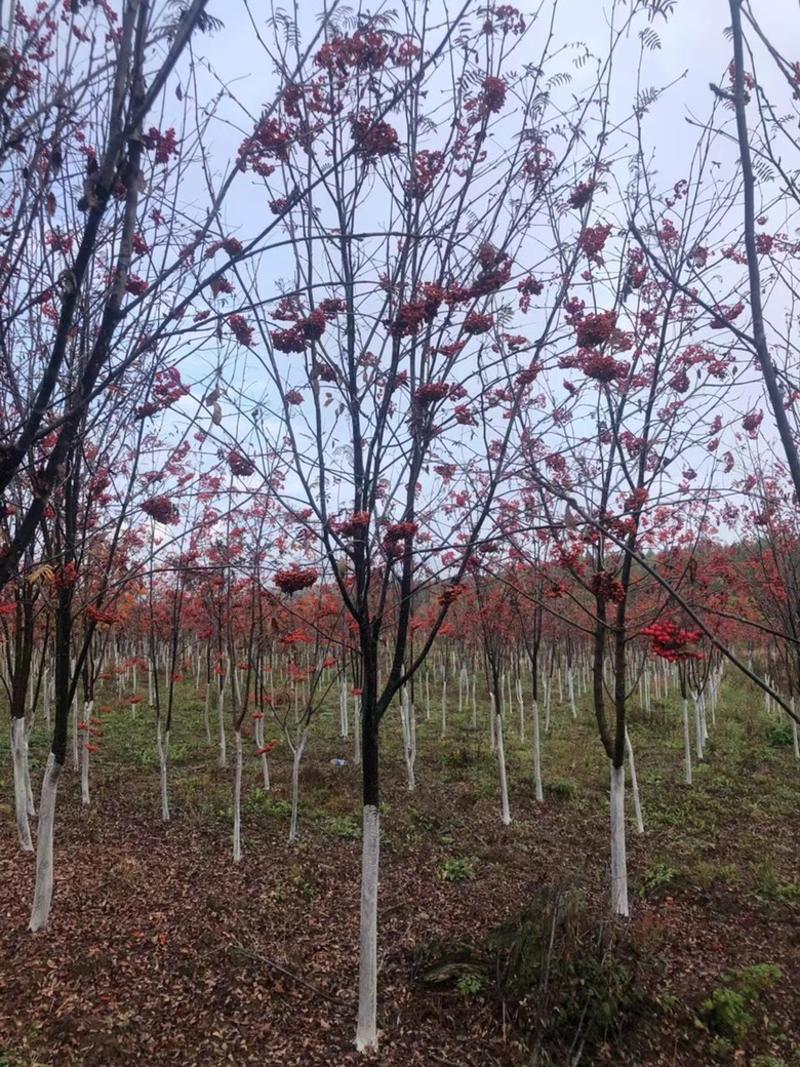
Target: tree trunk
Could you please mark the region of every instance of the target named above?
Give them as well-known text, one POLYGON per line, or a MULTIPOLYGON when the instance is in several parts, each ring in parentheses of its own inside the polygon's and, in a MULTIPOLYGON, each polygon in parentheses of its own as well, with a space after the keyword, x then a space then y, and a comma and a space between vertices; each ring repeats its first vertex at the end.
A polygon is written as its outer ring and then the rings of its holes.
POLYGON ((693 693, 693 698, 695 717, 696 753, 698 761, 702 761, 704 757, 703 740, 703 731, 701 710, 698 695, 693 693))
POLYGON ((89 746, 91 738, 90 727, 90 720, 93 708, 93 701, 87 701, 84 706, 84 718, 83 743, 81 749, 81 802, 83 806, 90 806, 89 772, 90 766, 90 751, 89 746))
POLYGON ((238 729, 235 734, 235 763, 233 809, 233 863, 239 863, 242 857, 241 842, 241 796, 242 774, 242 749, 241 734, 238 729))
POLYGON ((169 729, 162 740, 161 725, 158 721, 157 726, 157 747, 159 763, 160 777, 161 815, 162 821, 169 822, 170 818, 168 791, 168 775, 169 729))
POLYGON ((510 825, 511 821, 508 792, 507 773, 504 745, 503 722, 501 714, 495 714, 495 729, 500 777, 501 797, 501 822, 505 825, 510 825))
POLYGON ((363 808, 360 945, 359 1000, 357 1030, 355 1043, 358 1050, 364 1052, 377 1049, 377 924, 380 838, 378 806, 366 803, 363 808))
POLYGON ((218 727, 219 751, 218 764, 220 768, 227 768, 227 754, 226 737, 224 719, 224 682, 220 678, 218 698, 218 727))
POLYGON ((56 756, 52 752, 48 758, 42 785, 37 841, 36 870, 36 882, 29 928, 31 932, 37 932, 46 928, 48 922, 53 890, 53 857, 54 823, 58 782, 63 765, 56 761, 56 756))
POLYGON ((408 696, 405 686, 402 692, 400 709, 404 748, 404 755, 407 771, 407 780, 408 790, 413 792, 415 788, 416 733, 415 714, 415 709, 408 696))
POLYGON ((299 800, 299 778, 300 764, 308 736, 308 728, 303 730, 299 744, 293 751, 293 757, 291 787, 291 812, 289 836, 289 842, 293 843, 297 840, 298 834, 299 800))
POLYGON ((633 747, 626 729, 625 738, 626 750, 630 768, 632 791, 637 829, 638 834, 644 834, 644 828, 638 783, 635 766, 633 747))
POLYGON ((16 820, 20 849, 27 852, 33 851, 29 822, 28 782, 28 750, 24 718, 14 717, 11 721, 11 746, 13 766, 16 820))
POLYGON ((611 787, 610 806, 611 881, 612 913, 627 918, 629 914, 627 876, 625 822, 625 779, 624 764, 616 768, 610 760, 611 787))
MULTIPOLYGON (((362 771, 363 793, 362 851, 359 957, 359 995, 357 1029, 355 1043, 358 1050, 364 1052, 377 1049, 377 925, 380 839, 379 800, 379 742, 373 681, 366 702, 362 703, 362 771)), ((372 680, 365 678, 365 688, 372 680)))
POLYGON ((541 752, 540 731, 539 712, 538 701, 534 699, 533 706, 533 730, 534 752, 534 775, 535 797, 538 803, 543 801, 543 789, 541 771, 541 752))

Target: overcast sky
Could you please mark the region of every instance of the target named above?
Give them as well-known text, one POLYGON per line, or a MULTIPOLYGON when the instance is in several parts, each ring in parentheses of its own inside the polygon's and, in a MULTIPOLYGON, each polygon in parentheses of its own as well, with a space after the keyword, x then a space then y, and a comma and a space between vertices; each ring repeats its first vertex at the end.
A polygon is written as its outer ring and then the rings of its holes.
MULTIPOLYGON (((641 87, 674 85, 654 104, 644 123, 644 141, 653 161, 659 187, 664 190, 686 175, 699 133, 686 122, 690 117, 702 122, 707 118, 714 99, 708 82, 724 83, 733 48, 724 32, 730 21, 728 0, 678 0, 670 19, 656 18, 653 24, 662 46, 647 53, 641 87)), ((257 119, 263 104, 273 101, 278 81, 257 35, 272 36, 268 23, 270 7, 264 0, 252 0, 249 6, 255 25, 251 22, 246 5, 230 0, 211 0, 209 11, 223 20, 225 28, 213 37, 204 39, 197 50, 207 57, 214 73, 199 79, 200 106, 210 101, 224 84, 239 104, 222 101, 209 143, 208 162, 220 171, 235 156, 244 132, 253 127, 245 112, 257 119)), ((559 0, 556 24, 556 46, 581 43, 598 59, 605 58, 609 36, 608 5, 599 0, 559 0)), ((237 179, 237 194, 226 204, 223 231, 248 235, 270 219, 262 184, 248 174, 237 179)), ((800 3, 796 0, 752 0, 753 11, 790 60, 800 56, 800 3)), ((617 57, 611 112, 620 118, 629 114, 636 94, 640 21, 617 57)), ((578 68, 573 61, 581 50, 563 50, 548 73, 569 70, 573 81, 563 92, 579 94, 594 82, 590 63, 578 68)), ((314 0, 301 0, 301 31, 306 41, 314 34, 323 4, 314 0)), ((536 62, 551 8, 549 0, 541 5, 540 29, 533 25, 527 59, 536 62)), ((767 93, 780 100, 786 96, 785 83, 773 94, 778 79, 771 62, 756 70, 767 93)), ((290 257, 273 256, 268 262, 268 284, 291 275, 290 257)), ((443 22, 446 8, 452 13, 460 4, 431 0, 429 23, 443 22)), ((731 143, 726 160, 724 144, 714 153, 724 159, 723 173, 734 174, 738 154, 731 143)), ((619 5, 618 23, 631 7, 619 5)), ((473 7, 476 19, 484 4, 476 0, 473 7)), ((525 13, 535 5, 515 4, 525 13)), ((754 401, 761 388, 753 381, 754 401)), ((255 381, 264 378, 254 366, 255 381)), ((400 6, 392 2, 382 8, 400 6)), ((436 136, 429 138, 434 148, 436 136)))
MULTIPOLYGON (((673 163, 688 158, 693 138, 687 137, 686 114, 704 115, 711 103, 709 81, 720 81, 731 58, 731 45, 723 33, 730 21, 728 0, 678 0, 669 21, 657 16, 653 24, 663 46, 648 56, 646 84, 665 85, 687 72, 658 107, 658 152, 673 163)), ((276 82, 244 5, 230 0, 211 0, 209 10, 223 20, 226 29, 203 46, 220 78, 254 114, 272 97, 276 82)), ((561 43, 583 42, 597 57, 605 54, 608 37, 608 4, 598 0, 558 0, 557 37, 561 43)), ((767 31, 788 55, 800 55, 800 0, 752 0, 753 10, 767 31)), ((616 69, 620 104, 632 100, 635 83, 635 57, 639 45, 634 33, 630 51, 616 69)), ((313 33, 324 5, 316 0, 301 0, 301 28, 306 38, 313 33)), ((259 29, 268 37, 269 4, 261 0, 251 0, 249 7, 256 24, 263 19, 259 29)), ((458 8, 459 4, 430 0, 430 23, 458 8)), ((399 7, 395 2, 367 5, 373 11, 399 7)), ((536 5, 523 2, 514 3, 522 12, 536 9, 536 5)), ((542 35, 534 29, 531 41, 536 46, 542 35)), ((765 67, 761 75, 767 75, 767 86, 773 73, 765 67)), ((473 6, 476 12, 486 5, 476 0, 473 6)), ((550 2, 542 3, 542 12, 550 12, 550 2)), ((539 20, 543 30, 548 20, 544 14, 539 20)), ((564 69, 569 69, 569 59, 565 58, 564 69)), ((576 71, 575 87, 580 85, 576 71)))

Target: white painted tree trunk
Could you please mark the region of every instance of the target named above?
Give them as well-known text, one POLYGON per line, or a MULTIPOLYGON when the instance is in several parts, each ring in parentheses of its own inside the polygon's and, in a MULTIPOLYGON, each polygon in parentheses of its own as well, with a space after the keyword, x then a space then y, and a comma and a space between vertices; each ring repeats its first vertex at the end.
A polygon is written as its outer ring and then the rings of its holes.
POLYGON ((157 749, 159 762, 160 780, 161 812, 162 821, 169 822, 170 816, 168 790, 168 764, 169 742, 169 731, 162 737, 160 720, 157 724, 157 749))
POLYGON ((235 733, 235 762, 233 808, 233 863, 239 863, 242 857, 241 842, 241 797, 242 775, 242 749, 241 734, 238 729, 235 733))
POLYGON ((346 679, 342 679, 339 689, 340 734, 342 738, 348 738, 349 726, 347 706, 347 692, 346 679))
POLYGON ((447 682, 445 676, 442 681, 441 714, 441 737, 444 738, 446 734, 447 726, 447 682))
MULTIPOLYGON (((262 771, 263 790, 268 792, 271 788, 268 759, 267 754, 263 751, 260 756, 262 771)), ((265 747, 264 736, 264 726, 263 717, 256 719, 255 737, 257 749, 260 750, 265 747)))
POLYGON ((53 889, 53 857, 54 823, 58 783, 62 767, 51 752, 48 758, 42 784, 37 840, 36 869, 35 889, 29 928, 34 933, 46 928, 49 916, 53 889))
POLYGON ((692 773, 692 764, 691 741, 689 717, 688 704, 688 699, 684 698, 683 703, 683 722, 684 744, 684 760, 685 782, 688 785, 692 785, 693 778, 692 773))
POLYGON ((699 702, 701 720, 703 744, 705 745, 709 738, 707 718, 707 711, 705 693, 700 693, 698 698, 699 702))
POLYGON ((575 699, 574 685, 572 668, 569 668, 567 672, 567 683, 570 706, 572 717, 577 719, 577 713, 575 699))
POLYGON ((30 773, 29 745, 30 729, 27 725, 24 731, 24 740, 25 748, 24 753, 25 757, 24 762, 24 769, 27 809, 27 813, 29 817, 34 817, 36 813, 33 790, 30 773))
POLYGON ((377 923, 380 837, 379 814, 377 807, 366 804, 363 809, 361 893, 359 960, 359 998, 357 1028, 355 1043, 360 1053, 377 1049, 377 923))
POLYGON ((408 697, 407 691, 404 687, 401 697, 400 711, 404 745, 404 755, 407 772, 407 782, 408 790, 413 792, 415 788, 416 731, 415 710, 408 697))
POLYGON ((612 914, 628 918, 629 913, 627 875, 625 816, 625 776, 624 765, 616 769, 610 762, 611 787, 610 792, 610 834, 611 856, 611 898, 612 914))
POLYGON ((290 844, 296 842, 298 835, 299 803, 299 778, 300 764, 308 736, 308 727, 303 732, 299 743, 293 750, 293 757, 291 787, 291 811, 289 837, 290 844))
POLYGON ((25 723, 24 718, 15 717, 11 719, 11 746, 14 783, 15 809, 18 837, 21 850, 28 852, 33 851, 29 820, 27 761, 27 743, 25 733, 25 723))
POLYGON ((89 745, 91 741, 90 724, 90 720, 93 708, 93 701, 88 701, 84 707, 84 720, 83 741, 81 751, 81 802, 83 806, 90 806, 89 774, 90 764, 90 752, 89 745))
POLYGON ((631 783, 637 829, 638 834, 644 834, 644 827, 638 782, 635 766, 634 753, 633 748, 627 730, 625 736, 626 751, 630 767, 631 783))
POLYGON ((505 825, 510 825, 511 821, 508 792, 507 772, 504 747, 503 724, 501 715, 495 713, 495 730, 500 778, 501 796, 501 822, 505 825))
POLYGON ((78 771, 80 767, 80 751, 78 731, 77 696, 73 698, 72 713, 72 732, 73 754, 73 766, 75 771, 78 771))
POLYGON ((354 699, 353 713, 354 753, 354 762, 357 766, 361 764, 361 738, 360 715, 360 698, 356 696, 354 699))
POLYGON ((204 726, 207 744, 211 744, 212 740, 210 718, 210 699, 211 687, 207 683, 206 687, 204 707, 204 726))
POLYGON ((702 716, 699 698, 697 694, 693 694, 693 698, 695 718, 696 750, 697 760, 703 761, 703 731, 702 716))
POLYGON ((220 678, 218 697, 218 733, 219 749, 218 764, 220 768, 227 768, 227 750, 226 735, 224 719, 224 682, 220 678))
POLYGON ((534 754, 534 774, 535 796, 537 802, 543 802, 543 789, 541 771, 541 752, 540 733, 539 712, 538 701, 533 700, 533 732, 534 754))

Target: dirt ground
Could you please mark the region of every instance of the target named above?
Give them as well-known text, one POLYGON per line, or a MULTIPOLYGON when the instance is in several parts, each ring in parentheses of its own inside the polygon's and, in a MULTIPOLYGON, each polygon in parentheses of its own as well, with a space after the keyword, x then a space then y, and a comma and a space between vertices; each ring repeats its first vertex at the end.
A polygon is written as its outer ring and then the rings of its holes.
MULTIPOLYGON (((289 761, 284 747, 272 757, 273 789, 259 790, 259 767, 248 738, 241 864, 231 862, 231 771, 218 768, 204 737, 199 700, 187 692, 173 731, 170 824, 160 823, 154 730, 146 712, 113 707, 92 770, 92 806, 82 810, 78 775, 65 771, 58 799, 55 896, 49 931, 33 937, 27 931, 35 861, 16 849, 8 752, 3 750, 0 832, 0 1067, 265 1064, 502 1067, 573 1063, 581 1030, 582 1064, 646 1067, 712 1064, 794 1067, 800 1066, 800 772, 779 720, 766 718, 756 697, 729 683, 724 692, 705 763, 696 767, 694 787, 684 786, 678 706, 655 706, 651 715, 632 714, 646 832, 640 837, 628 823, 632 919, 603 927, 608 897, 606 764, 586 706, 576 721, 559 708, 543 749, 544 804, 533 799, 531 741, 519 739, 515 718, 508 725, 512 825, 500 824, 496 765, 483 724, 476 732, 452 714, 443 740, 436 715, 419 725, 416 792, 407 791, 396 715, 384 726, 379 1008, 381 1052, 365 1059, 354 1050, 359 878, 358 771, 352 764, 352 743, 335 737, 333 713, 318 723, 301 771, 301 840, 287 844, 289 761), (554 887, 580 903, 582 930, 602 930, 619 948, 612 970, 586 971, 579 944, 564 973, 587 1002, 577 1028, 552 974, 546 1002, 539 973, 526 989, 495 941, 495 931, 541 902, 554 887)), ((37 788, 46 755, 44 734, 34 734, 32 765, 37 788)))

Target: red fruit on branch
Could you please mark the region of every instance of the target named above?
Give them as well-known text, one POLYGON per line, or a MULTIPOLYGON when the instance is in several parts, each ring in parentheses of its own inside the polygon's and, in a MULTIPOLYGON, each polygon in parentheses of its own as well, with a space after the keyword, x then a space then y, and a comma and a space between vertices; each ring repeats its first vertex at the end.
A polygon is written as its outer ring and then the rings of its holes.
POLYGON ((172 525, 177 524, 180 520, 180 513, 177 507, 170 498, 164 495, 157 495, 143 502, 141 506, 142 510, 147 514, 155 521, 164 525, 172 525))
POLYGON ((473 311, 468 313, 463 324, 463 331, 470 336, 475 336, 483 334, 489 331, 495 323, 492 314, 483 314, 473 311))
POLYGON ((256 471, 255 463, 247 456, 237 450, 232 450, 227 457, 227 461, 232 474, 241 477, 246 477, 251 475, 256 471))
POLYGON ((302 568, 297 565, 277 572, 274 579, 275 583, 281 591, 290 595, 296 592, 313 586, 319 577, 319 571, 313 568, 302 568))

